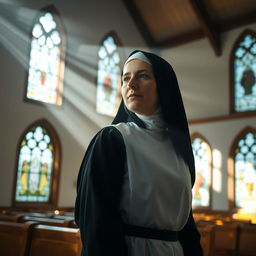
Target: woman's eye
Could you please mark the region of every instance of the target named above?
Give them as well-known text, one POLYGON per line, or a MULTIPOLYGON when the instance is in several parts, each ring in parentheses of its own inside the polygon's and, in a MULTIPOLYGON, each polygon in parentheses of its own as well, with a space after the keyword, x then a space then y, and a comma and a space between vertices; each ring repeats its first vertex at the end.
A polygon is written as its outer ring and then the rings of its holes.
POLYGON ((122 81, 123 83, 129 81, 129 77, 123 77, 122 81))
POLYGON ((144 74, 140 74, 139 77, 140 78, 145 79, 149 77, 147 74, 143 73, 144 74))

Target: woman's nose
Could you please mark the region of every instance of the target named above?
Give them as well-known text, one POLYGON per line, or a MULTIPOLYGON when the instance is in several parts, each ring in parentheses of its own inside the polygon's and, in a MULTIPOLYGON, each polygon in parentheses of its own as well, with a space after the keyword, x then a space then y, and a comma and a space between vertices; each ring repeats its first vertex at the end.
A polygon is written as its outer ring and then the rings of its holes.
POLYGON ((134 77, 130 79, 128 83, 128 87, 130 88, 134 88, 133 89, 138 87, 136 79, 134 77))

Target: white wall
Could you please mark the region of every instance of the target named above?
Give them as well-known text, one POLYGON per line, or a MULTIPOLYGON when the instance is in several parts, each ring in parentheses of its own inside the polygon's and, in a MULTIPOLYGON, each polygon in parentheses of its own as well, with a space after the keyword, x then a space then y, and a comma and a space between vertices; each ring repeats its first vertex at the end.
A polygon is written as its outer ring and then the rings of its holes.
POLYGON ((229 204, 228 199, 233 200, 228 197, 228 175, 232 173, 232 170, 228 170, 228 160, 232 144, 237 135, 245 128, 249 126, 256 129, 256 117, 250 117, 252 118, 247 118, 231 120, 211 122, 208 122, 204 124, 191 125, 190 130, 191 134, 195 133, 199 133, 207 140, 210 145, 213 152, 213 176, 212 199, 212 209, 217 210, 228 210, 229 204))
POLYGON ((214 52, 210 45, 209 41, 205 39, 186 44, 182 46, 163 50, 160 54, 171 63, 177 75, 177 76, 183 97, 188 119, 195 119, 207 117, 211 117, 229 114, 229 61, 230 55, 233 45, 237 38, 243 31, 246 27, 256 31, 256 23, 244 27, 243 27, 221 34, 222 55, 220 57, 216 57, 214 52))
MULTIPOLYGON (((0 130, 1 142, 1 150, 0 159, 1 163, 0 190, 0 206, 10 206, 11 202, 14 183, 15 167, 17 144, 23 131, 32 123, 41 118, 46 118, 55 128, 60 138, 62 146, 61 178, 58 205, 62 207, 74 205, 75 195, 75 183, 79 167, 85 150, 92 136, 102 127, 111 122, 110 118, 95 113, 95 108, 97 53, 100 42, 109 31, 115 30, 124 45, 124 57, 133 49, 147 49, 145 44, 122 1, 114 0, 109 1, 97 0, 81 0, 67 1, 55 0, 51 1, 45 0, 32 1, 26 0, 0 0, 0 40, 0 61, 1 73, 0 98, 1 106, 0 110, 1 120, 0 130), (33 19, 37 15, 38 10, 49 4, 54 4, 61 14, 67 36, 67 50, 65 76, 64 102, 62 107, 43 106, 29 103, 23 100, 26 82, 29 57, 30 35, 33 19)), ((238 28, 222 35, 223 53, 221 57, 215 57, 214 53, 206 39, 201 40, 178 47, 162 50, 160 54, 172 64, 177 74, 189 119, 209 117, 228 114, 229 98, 229 70, 228 61, 231 48, 234 41, 244 28, 238 28)), ((222 157, 221 169, 222 183, 221 190, 213 192, 213 209, 227 209, 227 194, 226 181, 227 175, 226 160, 231 141, 241 129, 249 124, 255 127, 256 123, 256 118, 246 118, 237 120, 209 123, 190 126, 191 132, 198 131, 210 141, 212 147, 220 150, 222 157)), ((247 27, 256 29, 256 24, 247 27)))
MULTIPOLYGON (((217 58, 207 39, 197 41, 178 47, 162 50, 161 55, 171 63, 177 75, 187 114, 189 120, 211 117, 217 117, 229 114, 229 90, 230 86, 229 75, 229 60, 233 44, 246 27, 256 31, 256 23, 251 25, 232 30, 221 35, 222 49, 222 55, 217 58)), ((210 122, 194 125, 190 125, 190 130, 191 134, 197 132, 204 136, 208 141, 213 150, 217 151, 221 154, 220 166, 219 170, 214 170, 213 174, 212 205, 212 209, 217 210, 228 210, 228 168, 227 164, 230 148, 234 138, 246 127, 249 126, 256 128, 256 116, 249 118, 244 118, 233 120, 210 122)), ((218 153, 213 160, 218 161, 218 153)))
POLYGON ((124 57, 135 45, 144 49, 145 45, 122 1, 114 0, 108 1, 96 0, 82 1, 84 0, 66 1, 56 0, 52 1, 44 0, 32 1, 20 0, 14 1, 0 0, 0 28, 1 34, 0 55, 1 77, 0 96, 1 106, 0 110, 1 118, 0 132, 1 136, 1 152, 0 156, 1 168, 0 191, 0 206, 10 206, 11 204, 14 181, 17 144, 23 131, 32 123, 37 120, 43 118, 47 119, 56 130, 61 140, 62 149, 61 175, 58 206, 73 206, 75 197, 75 183, 78 170, 85 150, 92 136, 101 128, 111 122, 111 118, 95 113, 96 79, 97 55, 100 43, 104 36, 112 30, 116 32, 125 46, 124 57), (60 13, 62 18, 67 36, 67 49, 64 92, 64 102, 62 107, 46 106, 24 102, 24 97, 29 57, 30 37, 33 21, 39 9, 53 3, 60 13))

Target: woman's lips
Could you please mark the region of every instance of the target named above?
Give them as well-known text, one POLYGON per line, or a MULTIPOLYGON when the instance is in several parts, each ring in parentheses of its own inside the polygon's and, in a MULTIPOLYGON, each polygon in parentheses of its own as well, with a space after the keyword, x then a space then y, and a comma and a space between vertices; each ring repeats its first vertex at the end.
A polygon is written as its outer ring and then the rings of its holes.
POLYGON ((133 98, 137 98, 142 96, 136 94, 132 94, 128 96, 128 99, 133 98))

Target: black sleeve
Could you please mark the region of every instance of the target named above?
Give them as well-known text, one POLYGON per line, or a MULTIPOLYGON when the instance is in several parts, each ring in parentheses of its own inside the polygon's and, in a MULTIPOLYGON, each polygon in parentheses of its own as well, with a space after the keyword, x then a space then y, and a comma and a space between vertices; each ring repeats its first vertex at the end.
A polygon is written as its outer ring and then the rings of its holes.
POLYGON ((122 136, 116 128, 110 126, 103 129, 97 134, 91 142, 88 148, 80 168, 77 184, 77 195, 75 209, 75 220, 80 229, 81 238, 83 246, 83 251, 82 255, 87 256, 126 256, 127 252, 121 217, 118 209, 124 172, 124 167, 126 155, 125 147, 122 136))
POLYGON ((200 243, 200 234, 197 229, 192 213, 192 211, 191 209, 190 215, 186 224, 183 229, 179 232, 179 240, 182 246, 184 254, 184 256, 192 256, 190 255, 197 256, 203 256, 203 252, 200 243))

